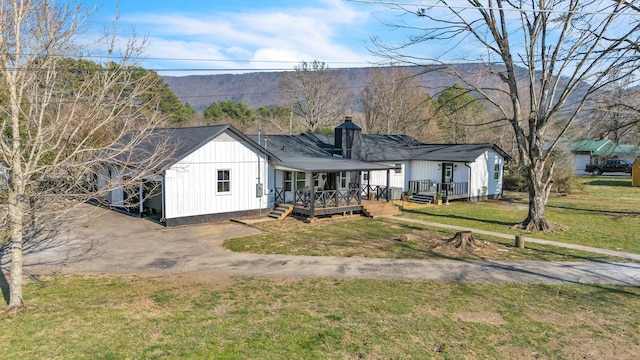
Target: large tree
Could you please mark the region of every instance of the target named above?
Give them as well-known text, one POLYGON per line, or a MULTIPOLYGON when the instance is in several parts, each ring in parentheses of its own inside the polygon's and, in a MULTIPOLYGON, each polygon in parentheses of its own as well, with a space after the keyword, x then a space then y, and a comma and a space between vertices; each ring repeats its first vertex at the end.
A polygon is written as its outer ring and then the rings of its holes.
POLYGON ((156 77, 138 73, 132 60, 141 58, 142 47, 133 40, 125 44, 122 49, 114 48, 115 34, 108 35, 94 44, 87 45, 87 38, 81 38, 91 12, 78 3, 40 0, 6 0, 0 6, 0 131, 4 139, 0 143, 0 160, 8 176, 6 209, 10 248, 9 309, 23 306, 23 247, 31 241, 44 238, 51 229, 44 225, 46 221, 63 215, 69 207, 99 195, 91 185, 96 176, 95 170, 101 163, 108 162, 121 167, 137 167, 140 171, 129 180, 137 182, 154 159, 153 153, 138 163, 127 162, 131 148, 145 140, 153 127, 163 122, 156 112, 150 111, 144 95, 158 83, 156 77), (80 57, 92 49, 115 56, 100 65, 87 61, 63 60, 67 58, 80 57))
POLYGON ((351 103, 352 94, 348 89, 348 85, 339 72, 331 70, 324 62, 315 60, 311 62, 303 62, 295 67, 295 71, 283 73, 279 86, 284 100, 291 105, 295 114, 302 119, 303 125, 310 131, 335 125, 343 118, 351 103))
POLYGON ((439 127, 443 130, 446 143, 461 143, 472 142, 473 135, 478 132, 471 127, 482 121, 483 117, 484 106, 474 96, 470 95, 470 90, 463 87, 456 83, 439 94, 436 100, 436 108, 439 127))
POLYGON ((393 25, 413 32, 408 41, 398 45, 387 45, 377 41, 381 53, 397 61, 415 62, 438 61, 462 48, 465 57, 476 56, 486 64, 486 77, 496 76, 500 85, 481 86, 458 74, 461 82, 499 110, 500 117, 492 121, 505 121, 509 123, 517 146, 517 156, 525 172, 529 195, 528 215, 521 225, 528 231, 545 231, 554 228, 554 224, 547 220, 544 211, 553 182, 554 150, 569 128, 597 92, 609 83, 631 75, 633 68, 627 56, 631 50, 627 44, 636 40, 638 27, 629 25, 634 19, 631 8, 637 1, 555 0, 508 1, 500 0, 467 0, 463 6, 445 1, 435 1, 436 7, 426 8, 397 5, 396 9, 404 13, 406 21, 393 25), (442 49, 442 41, 449 45, 444 52, 422 57, 406 53, 420 44, 436 44, 442 49), (613 79, 606 74, 614 68, 619 76, 613 79))
POLYGON ((402 67, 392 67, 374 70, 371 77, 361 92, 361 96, 365 118, 364 124, 364 130, 369 133, 376 134, 393 134, 404 133, 414 135, 420 134, 422 130, 428 125, 432 117, 431 100, 429 95, 416 79, 414 74, 410 69, 402 67))

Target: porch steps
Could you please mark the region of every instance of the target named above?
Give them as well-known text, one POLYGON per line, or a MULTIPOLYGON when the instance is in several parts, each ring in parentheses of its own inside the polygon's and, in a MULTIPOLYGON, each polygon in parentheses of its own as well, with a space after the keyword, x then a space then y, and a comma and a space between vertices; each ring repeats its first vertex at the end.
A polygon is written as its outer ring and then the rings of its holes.
POLYGON ((294 208, 293 205, 287 204, 277 204, 276 208, 269 214, 269 217, 274 218, 278 220, 282 220, 292 213, 294 208))
POLYGON ((419 194, 415 194, 407 201, 420 204, 429 204, 433 203, 434 199, 433 195, 426 194, 422 194, 418 193, 419 194))
POLYGON ((389 202, 381 202, 377 203, 373 203, 363 204, 362 208, 362 212, 368 217, 375 218, 381 216, 398 214, 401 212, 393 203, 389 202))

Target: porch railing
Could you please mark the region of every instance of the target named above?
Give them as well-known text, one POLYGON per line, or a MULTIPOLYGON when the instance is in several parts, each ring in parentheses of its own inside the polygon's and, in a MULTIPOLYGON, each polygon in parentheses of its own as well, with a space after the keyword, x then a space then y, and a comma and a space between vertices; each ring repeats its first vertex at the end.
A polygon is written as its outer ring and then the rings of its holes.
MULTIPOLYGON (((347 190, 332 190, 316 191, 314 194, 314 207, 319 208, 346 206, 358 204, 358 189, 349 189, 347 190)), ((294 194, 294 199, 293 204, 300 205, 303 207, 310 207, 311 203, 311 190, 304 189, 302 190, 296 190, 294 194)))
POLYGON ((451 183, 442 183, 436 184, 436 192, 441 192, 445 198, 450 196, 457 195, 468 195, 468 182, 453 182, 451 183))
POLYGON ((386 199, 388 190, 386 186, 381 185, 377 185, 365 184, 360 185, 356 183, 350 183, 349 186, 352 189, 356 189, 360 188, 360 192, 362 197, 368 200, 374 200, 386 199))
POLYGON ((408 188, 414 192, 412 193, 416 193, 433 191, 435 190, 431 188, 435 185, 434 184, 431 180, 412 180, 408 182, 408 188))

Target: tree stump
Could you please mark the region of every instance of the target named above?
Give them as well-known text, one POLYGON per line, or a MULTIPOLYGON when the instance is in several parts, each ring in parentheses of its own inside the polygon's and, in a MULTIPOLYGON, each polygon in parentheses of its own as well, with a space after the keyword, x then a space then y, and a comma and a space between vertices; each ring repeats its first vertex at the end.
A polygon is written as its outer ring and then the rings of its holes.
POLYGON ((516 235, 515 240, 515 247, 519 248, 520 249, 524 249, 525 245, 525 239, 523 235, 516 235))
POLYGON ((447 241, 447 245, 457 248, 469 249, 470 248, 477 248, 478 245, 475 239, 472 231, 462 231, 456 233, 454 237, 447 241))

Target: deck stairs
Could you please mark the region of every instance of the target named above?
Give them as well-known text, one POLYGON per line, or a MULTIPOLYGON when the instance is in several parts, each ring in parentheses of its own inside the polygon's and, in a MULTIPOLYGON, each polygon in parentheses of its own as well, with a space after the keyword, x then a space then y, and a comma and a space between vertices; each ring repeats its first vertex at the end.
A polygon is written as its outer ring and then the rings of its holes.
POLYGON ((278 220, 282 220, 284 219, 293 212, 294 206, 290 204, 276 204, 276 206, 274 210, 269 214, 269 217, 274 218, 278 220))
POLYGON ((429 194, 425 194, 417 193, 419 194, 414 194, 408 201, 413 203, 424 204, 429 204, 433 203, 434 199, 434 196, 429 194))
POLYGON ((382 216, 399 214, 401 212, 393 203, 389 202, 370 202, 372 203, 363 204, 362 211, 363 214, 369 217, 374 218, 382 216))

